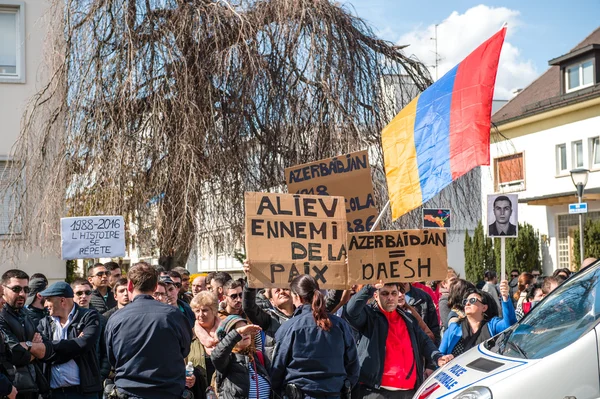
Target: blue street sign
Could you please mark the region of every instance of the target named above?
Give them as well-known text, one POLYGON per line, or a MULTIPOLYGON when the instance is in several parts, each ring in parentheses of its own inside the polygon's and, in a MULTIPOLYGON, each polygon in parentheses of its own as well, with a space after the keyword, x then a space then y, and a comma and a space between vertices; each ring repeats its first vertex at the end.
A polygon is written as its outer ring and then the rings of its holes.
POLYGON ((587 203, 576 203, 574 204, 569 204, 569 213, 572 214, 582 213, 586 213, 588 212, 588 208, 587 203))

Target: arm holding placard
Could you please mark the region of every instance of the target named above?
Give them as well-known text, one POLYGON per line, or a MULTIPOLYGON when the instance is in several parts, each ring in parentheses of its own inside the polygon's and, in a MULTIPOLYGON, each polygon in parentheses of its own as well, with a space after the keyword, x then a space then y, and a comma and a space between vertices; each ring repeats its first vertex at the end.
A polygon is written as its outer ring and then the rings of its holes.
POLYGON ((377 288, 367 283, 359 292, 354 295, 344 307, 343 317, 349 322, 351 326, 360 331, 367 324, 368 316, 367 311, 368 313, 367 306, 368 302, 373 296, 377 288))
MULTIPOLYGON (((247 284, 246 284, 243 291, 242 308, 247 317, 252 323, 261 327, 266 332, 269 330, 275 320, 265 311, 256 304, 256 297, 257 289, 253 288, 249 288, 247 284)), ((249 261, 245 259, 243 266, 243 270, 247 278, 251 270, 251 265, 249 261)), ((273 327, 279 327, 278 325, 273 327)), ((276 331, 276 328, 273 330, 276 331)))

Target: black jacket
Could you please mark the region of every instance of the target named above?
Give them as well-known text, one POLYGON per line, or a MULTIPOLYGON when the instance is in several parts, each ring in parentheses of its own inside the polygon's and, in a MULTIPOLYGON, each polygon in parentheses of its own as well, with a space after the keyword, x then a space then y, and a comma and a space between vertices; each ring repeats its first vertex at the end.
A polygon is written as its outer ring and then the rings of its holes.
POLYGON ((129 395, 150 399, 180 399, 185 387, 185 366, 184 359, 188 356, 191 346, 192 331, 183 313, 174 307, 157 301, 149 294, 136 295, 131 302, 109 319, 106 328, 106 343, 109 360, 115 371, 115 384, 118 390, 129 395))
POLYGON ((99 365, 96 350, 101 328, 98 313, 93 310, 82 308, 75 304, 75 312, 72 321, 67 328, 68 339, 58 340, 53 340, 53 334, 56 327, 54 320, 50 315, 41 320, 38 329, 43 338, 52 341, 53 352, 42 360, 47 363, 46 375, 49 382, 52 364, 62 364, 74 359, 79 368, 80 386, 80 392, 87 393, 100 392, 102 388, 99 365))
MULTIPOLYGON (((36 330, 33 322, 29 316, 29 312, 25 309, 15 310, 6 303, 0 313, 0 329, 4 335, 5 341, 10 351, 11 357, 11 364, 5 364, 7 370, 10 378, 20 393, 33 393, 39 391, 35 376, 36 370, 42 370, 37 366, 38 360, 31 361, 31 356, 29 352, 19 344, 22 342, 32 341, 36 330)), ((47 356, 52 354, 52 347, 50 343, 45 341, 47 356)))
POLYGON ((0 397, 8 396, 11 393, 13 385, 8 377, 8 372, 6 366, 12 367, 8 360, 9 354, 8 346, 6 344, 2 333, 0 330, 0 397))
POLYGON ((95 289, 93 290, 91 295, 90 302, 91 307, 97 310, 99 314, 103 314, 112 308, 117 306, 117 302, 110 287, 107 287, 107 299, 105 300, 101 293, 100 293, 95 289))
MULTIPOLYGON (((385 316, 379 309, 377 303, 370 305, 366 304, 373 295, 376 289, 370 285, 365 285, 359 292, 354 295, 344 307, 343 316, 360 334, 360 339, 358 343, 358 356, 360 364, 360 372, 359 383, 363 383, 369 387, 379 389, 383 375, 388 329, 388 322, 385 316)), ((413 348, 417 377, 415 388, 420 386, 423 381, 423 357, 436 363, 442 355, 428 336, 423 332, 414 318, 401 310, 397 309, 407 326, 413 348)))
MULTIPOLYGON (((249 369, 248 363, 251 362, 247 355, 236 353, 232 353, 233 348, 242 338, 240 334, 234 329, 227 334, 217 345, 211 354, 211 361, 212 361, 217 373, 216 377, 219 399, 248 398, 250 386, 249 369)), ((260 362, 256 356, 254 362, 258 373, 270 382, 269 374, 266 369, 260 362)))
POLYGON ((430 295, 418 288, 411 285, 410 291, 405 294, 407 303, 418 311, 420 316, 427 325, 433 334, 435 338, 434 342, 437 347, 441 342, 440 323, 437 314, 434 302, 430 295))

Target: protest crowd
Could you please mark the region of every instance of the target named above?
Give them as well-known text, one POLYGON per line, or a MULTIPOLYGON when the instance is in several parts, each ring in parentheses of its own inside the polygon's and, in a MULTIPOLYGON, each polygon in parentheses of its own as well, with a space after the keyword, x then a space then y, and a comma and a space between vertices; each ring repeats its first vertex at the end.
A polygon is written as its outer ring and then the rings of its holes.
MULTIPOLYGON (((190 281, 190 273, 181 267, 170 271, 141 262, 131 267, 125 279, 117 263, 96 264, 89 268, 87 279, 79 278, 71 283, 59 282, 49 285, 44 275, 37 273, 30 276, 17 268, 3 273, 0 288, 0 395, 9 398, 142 398, 146 399, 193 398, 410 398, 433 370, 514 324, 571 274, 568 269, 558 269, 553 276, 541 277, 538 271, 521 273, 511 270, 510 281, 499 282, 495 272, 488 270, 477 285, 463 279, 450 267, 445 280, 425 283, 388 283, 381 281, 373 285, 353 286, 351 290, 321 290, 316 280, 308 275, 296 275, 288 288, 257 289, 248 287, 245 279, 233 279, 227 272, 212 272, 190 281)), ((246 261, 244 271, 249 275, 252 265, 246 261)))

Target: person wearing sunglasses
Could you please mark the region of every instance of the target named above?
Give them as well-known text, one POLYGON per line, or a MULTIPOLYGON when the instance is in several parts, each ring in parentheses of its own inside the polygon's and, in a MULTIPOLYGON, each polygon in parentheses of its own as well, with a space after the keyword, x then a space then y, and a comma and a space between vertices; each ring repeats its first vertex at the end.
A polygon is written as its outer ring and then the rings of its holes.
POLYGON ((440 351, 444 354, 451 354, 456 357, 508 328, 512 325, 517 322, 514 306, 509 296, 509 289, 507 280, 503 280, 500 285, 500 291, 502 299, 502 303, 503 317, 498 317, 497 312, 496 305, 493 298, 488 294, 478 289, 470 289, 467 293, 463 300, 464 311, 465 317, 461 318, 456 322, 449 324, 448 329, 444 335, 440 347, 440 351))
POLYGON ((19 398, 28 399, 36 399, 41 392, 35 377, 37 372, 41 373, 41 366, 38 361, 51 351, 51 344, 43 341, 27 311, 23 309, 29 292, 29 276, 23 271, 16 269, 12 269, 5 272, 2 276, 1 282, 4 292, 3 298, 6 302, 0 313, 0 330, 11 353, 11 361, 16 365, 15 385, 19 393, 19 398))
POLYGON ((82 278, 77 278, 70 284, 74 292, 74 302, 79 306, 86 309, 90 308, 90 303, 92 292, 92 287, 90 283, 86 280, 82 278))
POLYGON ((92 307, 102 314, 116 306, 118 306, 111 289, 109 286, 109 279, 110 273, 102 263, 96 263, 88 269, 88 280, 93 287, 92 293, 90 301, 92 307))
POLYGON ((223 287, 223 292, 225 300, 224 302, 225 306, 219 311, 221 319, 223 319, 230 315, 239 315, 246 319, 245 312, 244 314, 242 307, 242 298, 243 286, 239 281, 235 280, 228 280, 223 287))

